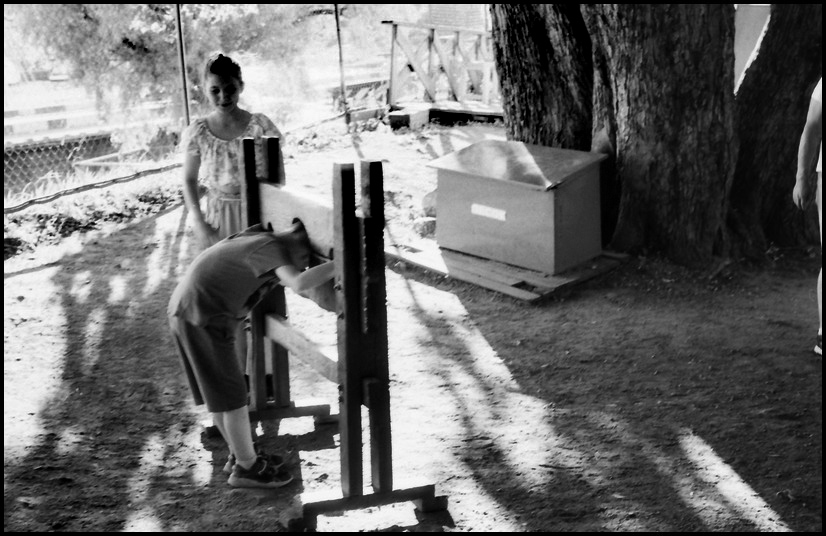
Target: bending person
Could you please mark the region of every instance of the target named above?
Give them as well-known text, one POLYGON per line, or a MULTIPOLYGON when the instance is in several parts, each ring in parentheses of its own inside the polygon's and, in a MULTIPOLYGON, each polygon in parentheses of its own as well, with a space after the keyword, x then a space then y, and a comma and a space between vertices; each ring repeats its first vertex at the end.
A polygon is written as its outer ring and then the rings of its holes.
POLYGON ((287 485, 293 478, 281 468, 284 460, 279 456, 255 451, 249 415, 248 388, 235 343, 239 325, 263 296, 276 285, 281 284, 301 294, 331 279, 334 275, 334 262, 328 262, 308 269, 311 249, 302 225, 287 233, 272 233, 257 225, 229 237, 202 252, 191 264, 172 294, 167 311, 171 330, 196 406, 205 404, 215 423, 228 444, 230 455, 224 470, 230 474, 228 482, 231 486, 270 488, 287 485))

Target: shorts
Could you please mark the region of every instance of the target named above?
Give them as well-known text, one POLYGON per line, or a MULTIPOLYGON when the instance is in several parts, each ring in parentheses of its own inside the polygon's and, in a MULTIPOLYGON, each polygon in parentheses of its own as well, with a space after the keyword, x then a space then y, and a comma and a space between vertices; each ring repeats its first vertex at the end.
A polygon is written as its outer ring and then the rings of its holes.
POLYGON ((169 316, 170 329, 179 355, 196 405, 206 405, 209 412, 225 412, 239 409, 248 405, 248 389, 245 377, 237 355, 236 342, 237 322, 230 322, 219 325, 198 326, 190 323, 176 316, 169 316))

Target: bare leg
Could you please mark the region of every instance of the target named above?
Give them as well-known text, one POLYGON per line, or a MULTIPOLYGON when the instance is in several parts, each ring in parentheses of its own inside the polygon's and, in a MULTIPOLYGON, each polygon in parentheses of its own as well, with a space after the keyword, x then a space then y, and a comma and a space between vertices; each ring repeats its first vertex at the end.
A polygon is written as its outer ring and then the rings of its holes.
MULTIPOLYGON (((820 249, 823 250, 823 174, 818 171, 817 178, 817 197, 815 198, 817 202, 817 218, 820 225, 820 249)), ((820 272, 817 276, 817 333, 823 333, 823 268, 821 265, 820 272)))
POLYGON ((249 416, 249 408, 245 406, 236 410, 213 413, 213 421, 219 429, 227 442, 231 454, 235 455, 238 463, 247 468, 251 466, 255 461, 257 457, 252 438, 252 431, 249 416))

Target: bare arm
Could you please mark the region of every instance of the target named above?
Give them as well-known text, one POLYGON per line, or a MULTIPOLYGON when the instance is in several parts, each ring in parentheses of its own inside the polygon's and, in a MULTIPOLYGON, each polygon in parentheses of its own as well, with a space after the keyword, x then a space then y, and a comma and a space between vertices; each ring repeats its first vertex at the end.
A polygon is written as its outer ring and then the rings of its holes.
POLYGON ((186 207, 190 211, 196 236, 203 249, 217 242, 217 233, 206 222, 200 207, 198 188, 198 175, 200 167, 200 156, 196 154, 186 154, 184 157, 183 168, 183 194, 186 207))
POLYGON ((310 268, 301 272, 292 265, 288 265, 277 268, 275 272, 281 283, 299 294, 311 289, 324 283, 333 277, 335 273, 335 263, 331 261, 310 268))
POLYGON ((812 98, 810 103, 806 122, 799 143, 796 181, 793 192, 793 199, 798 208, 805 209, 812 200, 816 190, 816 175, 815 170, 819 155, 819 151, 822 138, 822 102, 812 98))

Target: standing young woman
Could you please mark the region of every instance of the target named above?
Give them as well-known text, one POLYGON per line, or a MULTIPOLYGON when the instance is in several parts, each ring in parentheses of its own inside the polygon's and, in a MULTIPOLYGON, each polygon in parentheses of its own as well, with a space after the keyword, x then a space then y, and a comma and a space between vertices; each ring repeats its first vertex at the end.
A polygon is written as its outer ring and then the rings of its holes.
POLYGON ((244 213, 241 203, 241 190, 244 180, 244 164, 242 142, 245 137, 255 138, 257 168, 259 176, 264 176, 266 167, 262 137, 267 136, 279 136, 283 140, 283 135, 272 121, 263 113, 252 113, 239 107, 239 99, 244 87, 240 66, 228 56, 217 54, 208 59, 203 76, 204 92, 212 108, 209 114, 192 122, 183 132, 181 144, 184 155, 183 169, 185 205, 191 214, 195 235, 202 248, 207 248, 223 238, 241 231, 246 227, 243 217, 244 213), (199 182, 206 186, 206 203, 202 209, 199 192, 199 182))

